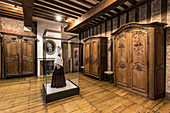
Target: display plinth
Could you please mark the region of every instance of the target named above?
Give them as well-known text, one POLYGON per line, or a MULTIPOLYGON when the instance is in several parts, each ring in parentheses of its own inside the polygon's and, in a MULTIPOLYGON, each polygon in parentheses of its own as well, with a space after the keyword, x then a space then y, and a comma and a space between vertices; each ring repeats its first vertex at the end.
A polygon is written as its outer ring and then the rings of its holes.
POLYGON ((69 80, 66 80, 66 86, 62 88, 51 88, 51 83, 43 84, 43 93, 44 99, 46 103, 54 101, 60 99, 75 95, 79 94, 79 87, 75 84, 69 80))

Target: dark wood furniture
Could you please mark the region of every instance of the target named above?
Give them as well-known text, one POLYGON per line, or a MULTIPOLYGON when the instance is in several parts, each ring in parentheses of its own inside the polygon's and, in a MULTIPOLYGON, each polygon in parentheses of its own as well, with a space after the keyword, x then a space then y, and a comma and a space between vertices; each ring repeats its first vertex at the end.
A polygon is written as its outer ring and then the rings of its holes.
POLYGON ((164 77, 164 25, 166 24, 162 23, 141 24, 135 23, 130 23, 120 27, 119 29, 112 34, 113 42, 113 64, 114 76, 115 82, 113 83, 117 86, 122 87, 131 91, 138 93, 151 99, 154 99, 159 98, 164 96, 165 90, 164 86, 165 82, 164 77))
POLYGON ((3 45, 3 70, 4 78, 8 77, 17 76, 27 75, 31 75, 35 74, 35 41, 33 37, 22 36, 9 34, 4 34, 2 39, 3 45))
POLYGON ((99 78, 100 81, 103 77, 105 69, 106 71, 107 69, 107 37, 90 37, 84 40, 85 44, 85 62, 84 67, 85 65, 85 72, 83 72, 87 75, 93 76, 94 77, 99 78))
POLYGON ((70 43, 66 42, 62 42, 63 57, 64 61, 64 70, 66 73, 69 72, 76 72, 80 71, 80 68, 82 64, 81 61, 82 63, 82 53, 83 45, 82 43, 68 42, 70 43), (70 49, 69 47, 70 45, 70 49))

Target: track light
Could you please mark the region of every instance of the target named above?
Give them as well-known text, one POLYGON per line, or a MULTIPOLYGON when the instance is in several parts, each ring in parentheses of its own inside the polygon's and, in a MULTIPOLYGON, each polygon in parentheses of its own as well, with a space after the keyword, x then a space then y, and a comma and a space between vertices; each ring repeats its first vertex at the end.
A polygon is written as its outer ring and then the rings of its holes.
POLYGON ((14 7, 15 10, 17 10, 17 4, 15 4, 14 7))

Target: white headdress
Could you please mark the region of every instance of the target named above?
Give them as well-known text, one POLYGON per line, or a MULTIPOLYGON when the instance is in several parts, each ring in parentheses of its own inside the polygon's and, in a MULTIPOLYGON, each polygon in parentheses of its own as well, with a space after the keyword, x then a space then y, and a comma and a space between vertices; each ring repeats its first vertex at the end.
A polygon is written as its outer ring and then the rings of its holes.
POLYGON ((54 62, 54 66, 56 66, 56 64, 61 65, 59 66, 63 66, 63 59, 61 54, 61 56, 57 56, 59 55, 59 50, 60 52, 61 48, 59 45, 56 49, 55 59, 54 62))

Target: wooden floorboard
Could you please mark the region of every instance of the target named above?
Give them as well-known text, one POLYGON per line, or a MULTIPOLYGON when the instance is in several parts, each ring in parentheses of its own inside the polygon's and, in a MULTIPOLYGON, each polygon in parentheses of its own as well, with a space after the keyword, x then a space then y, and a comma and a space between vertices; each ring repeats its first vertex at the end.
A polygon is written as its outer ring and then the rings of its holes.
MULTIPOLYGON (((163 113, 170 113, 170 101, 164 98, 162 98, 155 100, 151 100, 131 92, 115 87, 107 81, 100 81, 96 79, 84 75, 80 73, 79 76, 79 80, 80 94, 70 97, 62 99, 46 104, 44 103, 42 95, 42 84, 46 82, 46 78, 32 76, 32 77, 13 78, 4 80, 0 80, 0 113, 121 113, 119 112, 126 113, 150 113, 154 112, 163 113)), ((51 77, 48 77, 47 81, 51 82, 51 77)), ((73 74, 68 76, 74 76, 79 73, 73 74)))

